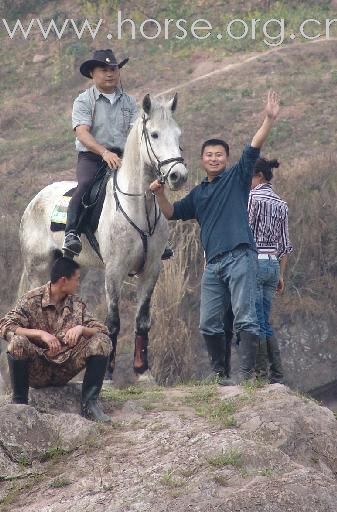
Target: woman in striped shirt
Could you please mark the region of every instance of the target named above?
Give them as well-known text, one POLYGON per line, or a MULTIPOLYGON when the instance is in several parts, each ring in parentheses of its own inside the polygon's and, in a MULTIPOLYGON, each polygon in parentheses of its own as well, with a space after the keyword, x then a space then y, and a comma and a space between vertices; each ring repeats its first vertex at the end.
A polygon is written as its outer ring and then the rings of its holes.
POLYGON ((273 298, 276 292, 281 294, 284 290, 284 275, 289 253, 293 250, 289 239, 288 228, 288 205, 273 190, 271 182, 273 175, 273 168, 278 168, 280 163, 276 160, 268 160, 261 158, 256 161, 248 205, 249 221, 255 240, 258 253, 257 291, 256 308, 260 329, 260 341, 258 349, 256 364, 256 376, 269 378, 271 383, 283 383, 283 372, 279 349, 277 341, 273 335, 273 331, 269 319, 273 298))

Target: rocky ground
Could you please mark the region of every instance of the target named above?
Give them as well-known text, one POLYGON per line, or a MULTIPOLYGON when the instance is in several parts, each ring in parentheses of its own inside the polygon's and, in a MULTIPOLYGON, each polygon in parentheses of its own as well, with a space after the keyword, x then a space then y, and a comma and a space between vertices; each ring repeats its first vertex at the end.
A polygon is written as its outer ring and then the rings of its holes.
POLYGON ((7 396, 2 395, 0 409, 0 510, 4 512, 74 512, 81 511, 110 512, 181 511, 320 512, 335 512, 337 500, 337 463, 336 418, 333 412, 281 385, 221 388, 214 385, 194 385, 172 388, 163 388, 144 384, 123 388, 105 387, 102 400, 104 408, 112 415, 113 420, 110 426, 96 425, 77 416, 80 386, 72 383, 65 388, 31 391, 31 406, 9 405, 7 396))

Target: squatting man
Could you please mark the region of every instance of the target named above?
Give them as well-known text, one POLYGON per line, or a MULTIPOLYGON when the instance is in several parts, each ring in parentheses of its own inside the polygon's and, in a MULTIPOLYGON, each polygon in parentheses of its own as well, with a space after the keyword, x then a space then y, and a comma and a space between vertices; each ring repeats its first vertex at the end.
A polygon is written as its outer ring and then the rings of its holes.
POLYGON ((111 345, 107 327, 88 313, 86 305, 75 293, 80 284, 80 268, 78 263, 66 257, 60 257, 52 266, 49 283, 28 292, 20 298, 15 306, 0 322, 0 334, 8 343, 8 361, 13 392, 12 403, 19 404, 28 404, 29 387, 40 388, 51 386, 63 386, 85 368, 85 374, 83 379, 81 401, 81 413, 85 418, 106 422, 112 419, 103 413, 97 401, 102 386, 109 355, 111 351, 111 345))

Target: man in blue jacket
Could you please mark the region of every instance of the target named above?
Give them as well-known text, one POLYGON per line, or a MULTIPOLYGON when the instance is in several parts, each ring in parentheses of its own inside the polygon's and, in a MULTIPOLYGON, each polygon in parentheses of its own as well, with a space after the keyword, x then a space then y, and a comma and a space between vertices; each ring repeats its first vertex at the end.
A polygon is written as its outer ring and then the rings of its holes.
POLYGON ((262 125, 253 138, 250 145, 246 145, 238 162, 226 171, 229 154, 229 146, 224 140, 210 139, 202 144, 201 159, 207 177, 184 198, 172 204, 166 198, 164 186, 157 181, 153 182, 150 188, 157 198, 159 206, 166 218, 170 220, 182 220, 197 219, 201 229, 201 239, 206 258, 206 265, 201 285, 200 330, 205 340, 215 373, 220 377, 220 383, 224 385, 229 384, 225 370, 225 346, 224 313, 231 303, 234 316, 234 328, 240 339, 240 381, 247 380, 253 376, 259 332, 255 306, 257 258, 255 244, 248 220, 247 207, 254 165, 260 154, 260 150, 279 114, 279 98, 275 91, 269 91, 265 109, 265 117, 262 125))

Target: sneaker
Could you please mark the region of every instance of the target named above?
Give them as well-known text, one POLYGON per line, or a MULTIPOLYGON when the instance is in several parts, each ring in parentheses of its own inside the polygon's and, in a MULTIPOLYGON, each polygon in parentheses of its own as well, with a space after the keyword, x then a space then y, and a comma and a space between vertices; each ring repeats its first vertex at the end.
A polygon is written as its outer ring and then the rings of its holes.
POLYGON ((62 249, 70 252, 77 256, 78 256, 82 249, 82 246, 80 238, 78 234, 74 232, 70 232, 65 236, 64 243, 62 249))

